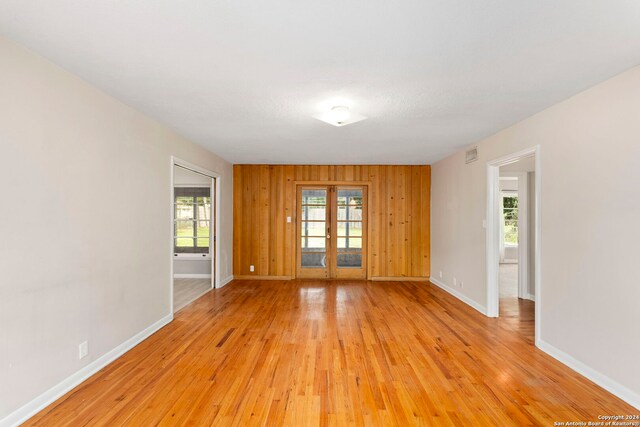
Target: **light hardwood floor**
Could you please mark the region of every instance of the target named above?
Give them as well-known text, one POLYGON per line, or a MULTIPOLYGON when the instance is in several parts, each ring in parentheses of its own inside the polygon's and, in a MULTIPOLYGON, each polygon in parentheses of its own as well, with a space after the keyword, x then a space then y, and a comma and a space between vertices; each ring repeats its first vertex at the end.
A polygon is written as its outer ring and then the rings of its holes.
POLYGON ((504 263, 499 265, 499 284, 500 298, 507 298, 511 297, 516 298, 518 297, 518 264, 512 263, 504 263))
MULTIPOLYGON (((307 425, 396 425, 502 426, 553 425, 553 421, 596 420, 597 415, 637 413, 636 410, 532 346, 531 321, 528 317, 489 319, 432 285, 417 282, 275 281, 233 282, 221 289, 211 291, 178 313, 174 321, 33 418, 28 424, 65 426, 234 425, 300 426, 307 425)), ((522 307, 531 310, 532 303, 522 307)))
POLYGON ((174 279, 174 313, 178 311, 201 296, 208 291, 211 290, 211 279, 174 279))
POLYGON ((535 332, 534 327, 535 323, 534 319, 535 305, 533 301, 518 298, 518 264, 500 264, 500 274, 499 278, 500 282, 500 294, 499 309, 501 320, 504 326, 512 329, 522 335, 524 339, 533 345, 535 332))

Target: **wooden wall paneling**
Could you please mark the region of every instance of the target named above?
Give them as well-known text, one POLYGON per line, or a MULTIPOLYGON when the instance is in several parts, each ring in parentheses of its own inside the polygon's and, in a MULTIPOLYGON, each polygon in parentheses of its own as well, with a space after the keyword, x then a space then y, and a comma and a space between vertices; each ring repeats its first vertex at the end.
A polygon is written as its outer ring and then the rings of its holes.
POLYGON ((403 271, 407 276, 411 276, 411 264, 411 255, 413 251, 411 246, 412 238, 411 232, 412 194, 411 192, 412 188, 411 174, 413 168, 410 166, 405 168, 404 175, 404 184, 403 193, 405 210, 404 208, 404 240, 403 244, 404 250, 404 262, 403 271))
POLYGON ((397 247, 396 245, 397 251, 394 261, 395 265, 396 276, 407 276, 409 275, 405 268, 405 261, 406 257, 405 248, 406 225, 405 218, 405 186, 404 182, 405 176, 405 171, 407 167, 398 167, 396 170, 396 177, 397 181, 396 186, 397 190, 396 199, 396 209, 397 233, 396 237, 397 247))
MULTIPOLYGON (((422 202, 420 169, 416 167, 411 167, 411 211, 409 219, 410 221, 410 236, 411 242, 422 241, 422 230, 421 225, 422 217, 421 200, 422 202)), ((421 267, 421 252, 420 247, 416 248, 411 247, 411 276, 420 276, 421 267)))
POLYGON ((258 212, 260 213, 258 217, 260 226, 259 230, 260 240, 258 251, 259 267, 255 266, 256 270, 260 272, 260 274, 270 275, 269 268, 269 235, 270 215, 266 214, 269 210, 269 206, 270 202, 269 197, 269 182, 270 178, 269 173, 269 166, 265 166, 261 165, 259 168, 259 199, 258 212))
POLYGON ((233 171, 233 225, 234 223, 233 232, 233 240, 234 244, 233 257, 233 268, 234 272, 237 271, 242 264, 239 258, 240 253, 234 249, 238 245, 242 243, 242 234, 245 228, 240 225, 243 218, 243 206, 242 201, 243 193, 242 168, 234 166, 233 171))
POLYGON ((292 260, 292 256, 295 252, 296 221, 295 220, 295 202, 296 198, 294 184, 294 166, 288 165, 283 167, 285 176, 283 184, 285 193, 285 216, 289 216, 292 218, 292 222, 286 224, 286 231, 284 241, 279 241, 279 244, 285 245, 284 260, 285 269, 283 273, 286 275, 291 275, 295 268, 294 260, 292 260))
POLYGON ((388 267, 387 254, 388 249, 387 232, 388 225, 387 210, 387 205, 388 201, 387 192, 388 180, 386 176, 387 168, 386 166, 380 166, 378 181, 377 185, 379 189, 379 199, 375 201, 375 202, 379 209, 378 222, 378 227, 377 232, 374 228, 373 232, 378 234, 379 238, 379 245, 377 249, 378 255, 378 276, 387 276, 388 267))
POLYGON ((385 167, 388 177, 387 178, 387 199, 385 215, 387 219, 386 221, 388 225, 386 228, 387 242, 387 252, 385 255, 387 259, 386 265, 387 267, 386 276, 396 276, 394 261, 394 257, 396 256, 396 242, 395 238, 396 234, 395 203, 395 197, 396 183, 395 174, 396 168, 385 167))
POLYGON ((423 229, 421 246, 422 256, 422 272, 421 276, 428 277, 430 276, 430 204, 431 196, 430 198, 431 186, 431 166, 423 166, 422 181, 422 189, 421 193, 423 196, 422 210, 423 224, 426 224, 423 229))
POLYGON ((249 273, 249 263, 253 254, 253 243, 258 235, 258 229, 249 221, 255 209, 254 195, 256 190, 255 185, 257 175, 253 171, 254 168, 250 168, 244 171, 243 181, 245 182, 245 188, 243 198, 245 199, 246 205, 244 205, 243 220, 242 226, 246 227, 243 233, 243 246, 246 250, 242 251, 241 257, 243 264, 243 272, 249 273))
POLYGON ((402 246, 402 213, 401 192, 402 169, 399 167, 392 169, 393 183, 392 189, 393 193, 393 210, 389 213, 393 214, 394 220, 394 231, 392 234, 394 249, 392 256, 391 256, 393 276, 402 276, 402 270, 401 254, 402 246))
POLYGON ((371 183, 368 189, 369 202, 368 213, 368 268, 368 277, 374 277, 376 269, 378 240, 377 239, 377 232, 374 232, 378 210, 376 205, 373 201, 377 200, 377 187, 376 182, 373 180, 374 168, 377 172, 377 166, 370 166, 368 169, 367 178, 371 183))
POLYGON ((323 181, 329 181, 329 170, 328 166, 318 166, 318 180, 323 181))
POLYGON ((252 253, 252 247, 251 243, 257 234, 257 230, 248 220, 251 216, 253 212, 252 193, 254 189, 253 186, 255 180, 252 180, 255 176, 251 168, 243 169, 242 179, 243 181, 243 215, 242 222, 238 225, 243 228, 242 234, 243 238, 241 247, 244 249, 240 253, 240 258, 242 267, 242 271, 238 274, 248 274, 249 269, 248 266, 252 253))
POLYGON ((399 243, 399 251, 398 264, 396 271, 401 272, 397 275, 408 276, 411 274, 407 264, 408 253, 407 246, 408 241, 407 228, 407 217, 406 215, 408 210, 406 192, 407 187, 406 183, 407 173, 410 167, 399 167, 399 181, 398 185, 399 191, 398 200, 399 224, 400 232, 398 237, 399 243))
MULTIPOLYGON (((249 170, 245 168, 237 168, 238 186, 234 180, 234 189, 239 186, 239 197, 234 200, 239 200, 239 202, 235 205, 240 212, 238 221, 234 220, 234 237, 236 233, 239 235, 239 240, 234 239, 234 259, 238 259, 238 266, 244 266, 246 256, 247 258, 246 250, 249 240, 246 235, 252 231, 252 228, 247 224, 245 222, 250 206, 250 194, 248 191, 251 183, 246 180, 249 176, 249 170), (242 251, 235 251, 235 246, 246 248, 242 251)), ((241 273, 235 270, 235 263, 234 265, 234 275, 241 273)))
POLYGON ((283 217, 280 209, 278 197, 279 189, 279 172, 282 168, 276 168, 271 170, 270 171, 270 184, 269 188, 270 200, 270 222, 269 245, 269 270, 271 275, 278 275, 278 268, 279 250, 276 239, 276 236, 282 236, 282 232, 277 229, 282 227, 282 221, 283 217))
POLYGON ((244 277, 290 277, 295 274, 296 221, 295 182, 336 183, 368 183, 368 234, 367 269, 369 277, 396 277, 423 278, 429 275, 430 166, 360 165, 235 165, 234 170, 234 275, 244 277), (294 220, 290 223, 285 222, 288 215, 294 220), (248 271, 251 264, 255 266, 255 272, 248 271))

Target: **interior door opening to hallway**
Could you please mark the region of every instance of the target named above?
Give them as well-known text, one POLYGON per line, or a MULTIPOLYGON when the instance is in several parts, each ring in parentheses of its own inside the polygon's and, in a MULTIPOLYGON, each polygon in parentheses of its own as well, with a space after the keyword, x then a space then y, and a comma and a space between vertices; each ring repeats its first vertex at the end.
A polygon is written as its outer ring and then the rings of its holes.
POLYGON ((366 186, 316 185, 312 186, 298 186, 297 191, 297 278, 337 278, 366 279, 367 217, 367 195, 366 186))

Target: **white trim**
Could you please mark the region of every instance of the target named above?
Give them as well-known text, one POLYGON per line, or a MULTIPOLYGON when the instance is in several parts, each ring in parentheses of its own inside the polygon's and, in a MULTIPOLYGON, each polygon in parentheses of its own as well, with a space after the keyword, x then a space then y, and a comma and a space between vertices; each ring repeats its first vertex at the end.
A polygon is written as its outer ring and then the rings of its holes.
POLYGON ((211 184, 174 184, 175 187, 180 188, 211 188, 211 184))
POLYGON ((219 288, 220 288, 224 286, 234 280, 234 276, 232 275, 230 275, 230 276, 220 282, 219 286, 216 287, 219 288))
POLYGON ((212 256, 209 254, 204 254, 186 253, 174 253, 174 257, 172 257, 176 260, 185 261, 201 261, 205 260, 207 261, 211 260, 212 256))
POLYGON ((521 298, 525 298, 529 293, 529 238, 529 209, 528 172, 518 173, 518 293, 521 298))
POLYGON ((220 175, 212 178, 212 186, 215 190, 215 211, 214 226, 212 229, 212 236, 210 236, 210 242, 214 240, 215 255, 212 260, 212 272, 214 276, 213 285, 213 289, 220 287, 220 238, 220 226, 221 218, 220 214, 221 210, 221 178, 220 175))
POLYGON ((92 362, 57 384, 37 397, 10 414, 0 421, 0 427, 10 427, 17 426, 23 423, 43 409, 105 367, 140 343, 167 324, 172 321, 174 315, 170 314, 162 318, 92 362))
POLYGON ((542 340, 536 339, 536 346, 549 355, 603 388, 636 408, 640 410, 640 395, 605 375, 599 372, 552 345, 542 340))
POLYGON ((433 278, 430 278, 429 281, 433 284, 447 292, 460 300, 478 311, 484 315, 487 315, 486 308, 456 290, 433 278))
POLYGON ((486 225, 486 251, 487 273, 487 291, 486 314, 489 317, 497 317, 499 312, 499 273, 500 251, 500 225, 499 198, 501 193, 499 187, 499 167, 491 166, 488 162, 487 167, 487 202, 486 225), (491 286, 495 283, 498 286, 491 286))
POLYGON ((534 265, 535 273, 535 338, 537 343, 540 337, 542 325, 541 312, 542 299, 541 294, 541 229, 540 225, 541 185, 541 152, 540 145, 536 146, 487 162, 487 179, 486 234, 487 317, 499 317, 499 231, 500 221, 498 197, 500 196, 499 181, 500 176, 499 167, 514 163, 526 157, 535 156, 535 203, 533 212, 535 216, 535 261, 534 265))
POLYGON ((541 339, 542 321, 542 314, 541 307, 542 303, 541 288, 541 248, 542 244, 541 239, 541 176, 541 151, 539 146, 536 146, 535 153, 535 186, 534 197, 535 197, 533 209, 529 208, 529 212, 534 214, 534 258, 534 285, 535 315, 534 323, 535 331, 535 341, 537 342, 541 339))
POLYGON ((533 294, 527 293, 523 298, 527 299, 531 301, 534 301, 535 303, 535 295, 533 294))
POLYGON ((189 278, 198 279, 209 279, 211 278, 211 274, 174 274, 174 279, 191 279, 189 278))

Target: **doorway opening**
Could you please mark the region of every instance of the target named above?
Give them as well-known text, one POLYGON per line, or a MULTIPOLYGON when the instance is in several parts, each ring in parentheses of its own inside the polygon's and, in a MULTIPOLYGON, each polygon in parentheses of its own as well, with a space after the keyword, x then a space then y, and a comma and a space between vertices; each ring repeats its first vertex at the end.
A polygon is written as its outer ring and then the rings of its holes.
POLYGON ((539 198, 540 188, 539 147, 534 148, 501 158, 488 163, 487 240, 487 315, 491 317, 500 317, 522 331, 525 336, 530 336, 532 341, 539 336, 539 314, 541 299, 539 294, 540 266, 539 252, 540 246, 539 198))
POLYGON ((366 272, 367 242, 367 186, 351 185, 298 185, 297 190, 297 262, 296 275, 300 278, 311 278, 330 279, 334 278, 353 279, 364 279, 368 276, 366 272))
POLYGON ((218 200, 219 177, 214 173, 174 158, 172 162, 172 224, 171 243, 172 247, 171 272, 171 290, 172 312, 178 311, 215 287, 218 280, 218 262, 217 258, 218 200))

